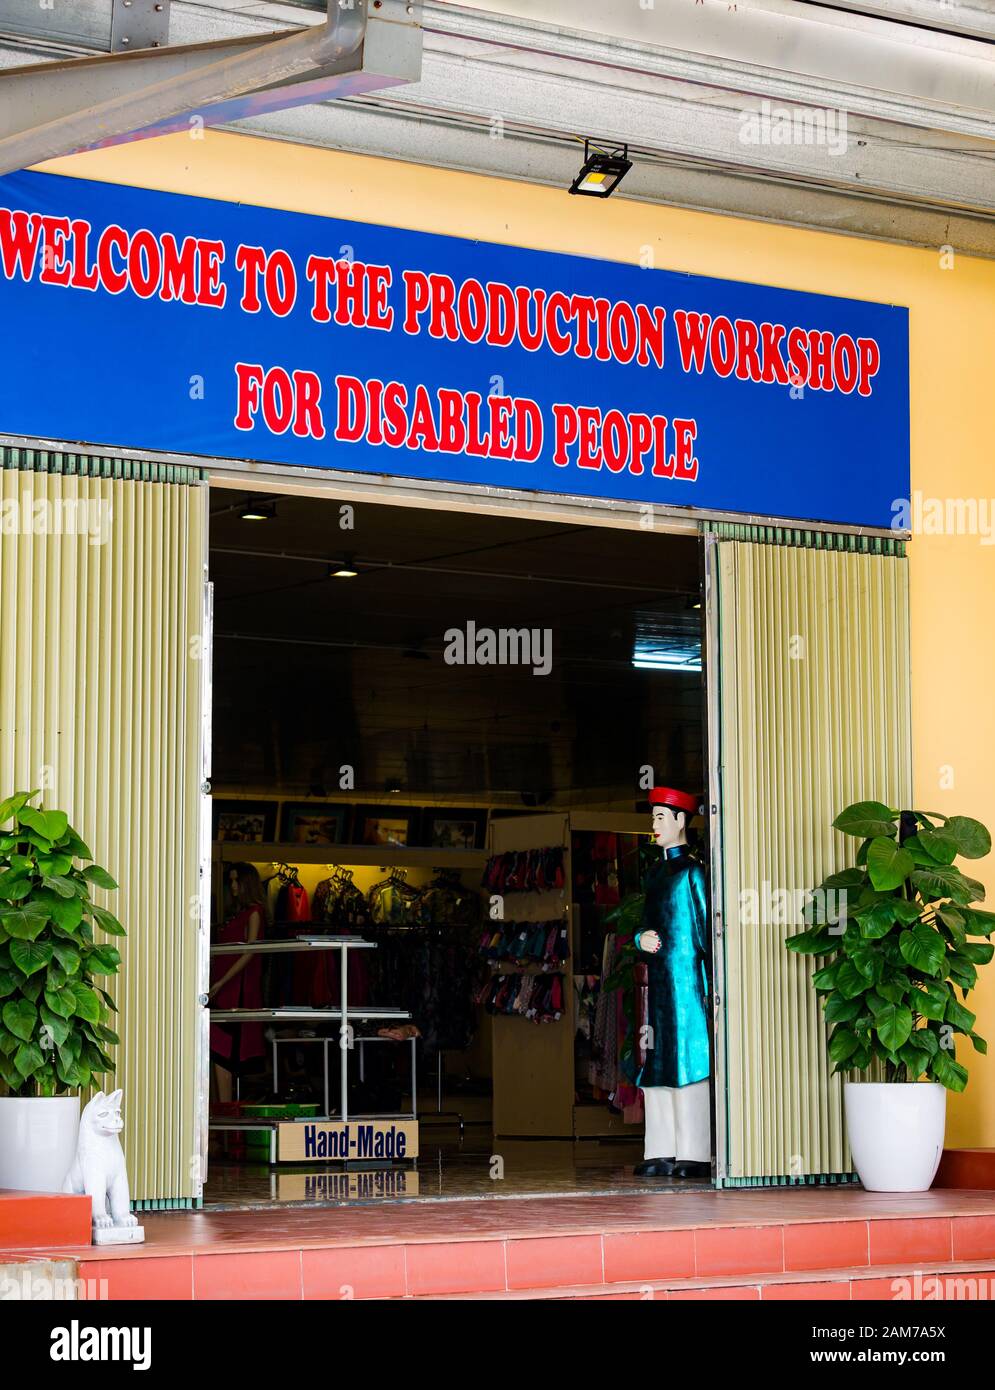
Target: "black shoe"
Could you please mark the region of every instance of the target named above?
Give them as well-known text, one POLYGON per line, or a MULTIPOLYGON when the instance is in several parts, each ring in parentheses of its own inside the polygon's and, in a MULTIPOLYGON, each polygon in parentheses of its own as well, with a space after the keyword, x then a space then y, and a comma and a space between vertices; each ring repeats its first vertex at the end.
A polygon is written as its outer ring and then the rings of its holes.
POLYGON ((645 1160, 633 1168, 634 1177, 669 1177, 673 1175, 675 1170, 675 1160, 672 1156, 645 1160))
POLYGON ((670 1170, 672 1175, 680 1179, 711 1179, 711 1163, 682 1160, 675 1163, 670 1170))

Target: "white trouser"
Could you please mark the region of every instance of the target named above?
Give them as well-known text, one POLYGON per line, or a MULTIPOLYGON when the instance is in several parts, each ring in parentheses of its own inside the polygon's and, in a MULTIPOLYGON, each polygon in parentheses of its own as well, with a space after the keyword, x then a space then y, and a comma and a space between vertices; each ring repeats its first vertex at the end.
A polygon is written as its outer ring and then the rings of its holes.
POLYGON ((644 1158, 670 1158, 698 1162, 709 1162, 711 1158, 711 1141, 709 1095, 709 1083, 706 1079, 680 1088, 660 1087, 643 1087, 645 1114, 645 1137, 644 1158))

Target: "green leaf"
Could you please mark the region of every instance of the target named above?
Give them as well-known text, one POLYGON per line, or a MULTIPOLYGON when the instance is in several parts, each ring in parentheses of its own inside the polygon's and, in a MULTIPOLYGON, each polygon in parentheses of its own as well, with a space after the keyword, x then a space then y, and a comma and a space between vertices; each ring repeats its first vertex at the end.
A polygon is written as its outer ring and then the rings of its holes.
POLYGON ((851 999, 864 992, 868 987, 868 981, 858 970, 850 960, 844 960, 841 965, 834 985, 845 999, 851 999))
POLYGON ((100 1021, 100 1003, 94 990, 81 982, 66 986, 66 990, 71 990, 75 997, 75 1004, 74 1013, 90 1022, 96 1023, 100 1021))
POLYGON ((909 965, 925 974, 938 976, 946 958, 946 946, 942 937, 934 928, 922 923, 900 933, 899 946, 903 957, 909 965))
POLYGON ((19 812, 18 818, 20 825, 26 825, 40 836, 54 843, 62 838, 68 828, 68 818, 65 812, 37 810, 26 807, 19 812))
POLYGON ((44 1002, 52 1012, 61 1017, 70 1018, 76 1013, 76 999, 75 994, 71 987, 66 986, 59 989, 46 988, 44 992, 44 1002))
POLYGON ((912 856, 892 839, 881 836, 872 839, 868 851, 867 862, 870 879, 875 889, 879 891, 889 891, 899 888, 912 872, 915 866, 912 856))
POLYGON ((881 803, 873 801, 866 801, 852 804, 839 814, 833 821, 833 827, 846 834, 859 837, 894 836, 897 831, 896 821, 897 815, 881 803))
POLYGON ((834 949, 838 943, 838 938, 833 938, 826 927, 814 927, 787 939, 785 944, 788 949, 801 954, 826 954, 834 949))
POLYGON ((96 974, 115 974, 121 962, 121 956, 117 948, 107 945, 97 945, 89 950, 86 957, 85 968, 89 971, 96 974))
POLYGON ((825 1003, 824 1014, 827 1023, 845 1023, 852 1022, 860 1013, 863 1006, 862 998, 845 999, 840 995, 834 993, 827 997, 825 1003))
POLYGON ((5 967, 0 969, 0 998, 4 998, 20 989, 21 981, 22 976, 5 967))
POLYGON ((102 930, 108 934, 122 936, 126 935, 126 931, 115 916, 107 910, 91 904, 90 910, 94 919, 102 930))
POLYGON ((879 949, 872 945, 862 943, 848 952, 849 958, 862 976, 870 983, 876 983, 880 978, 885 965, 884 959, 879 949))
POLYGON ((860 889, 867 883, 867 873, 861 868, 853 867, 831 875, 825 879, 822 887, 826 889, 841 890, 860 889))
POLYGON ((16 793, 0 802, 0 825, 2 825, 25 806, 28 801, 38 794, 37 790, 30 792, 22 792, 16 793))
POLYGON ((859 1045, 859 1039, 852 1031, 844 1027, 836 1027, 829 1041, 829 1056, 835 1063, 843 1062, 852 1055, 859 1045))
POLYGON ((0 912, 0 920, 6 933, 11 937, 23 940, 34 940, 46 926, 49 919, 48 911, 42 906, 35 903, 30 903, 22 908, 8 908, 0 912))
POLYGON ((22 1077, 26 1078, 45 1064, 45 1058, 40 1048, 33 1042, 23 1042, 13 1056, 14 1065, 22 1077))
POLYGON ((879 995, 889 1002, 895 1004, 903 1003, 910 986, 900 978, 887 981, 879 981, 876 985, 876 990, 879 995))
POLYGON ((53 946, 46 942, 16 940, 11 943, 11 959, 24 976, 28 976, 48 966, 53 954, 53 946))
POLYGON ((33 884, 31 876, 18 869, 11 869, 0 876, 0 899, 10 902, 20 901, 29 896, 32 890, 33 884))
POLYGON ((952 863, 957 853, 956 841, 941 830, 925 828, 905 842, 910 851, 920 846, 924 849, 928 857, 937 863, 947 865, 952 863))
POLYGON ((56 875, 61 876, 69 873, 72 868, 72 857, 61 853, 54 853, 49 855, 38 855, 37 866, 40 873, 47 875, 56 875))
POLYGON ((944 983, 929 980, 923 989, 917 989, 910 997, 910 1002, 917 1012, 927 1019, 941 1022, 944 1018, 948 1001, 951 996, 949 987, 944 983))
POLYGON ((105 869, 95 864, 91 864, 82 871, 83 876, 88 882, 101 889, 108 890, 116 890, 119 885, 105 869))
POLYGON ((93 857, 87 845, 70 826, 63 840, 63 849, 75 858, 82 860, 92 860, 93 857))
POLYGON ((948 897, 962 905, 977 900, 983 900, 985 896, 984 886, 980 882, 966 877, 953 865, 947 866, 937 865, 934 869, 915 869, 910 876, 913 885, 924 899, 930 901, 948 897))
POLYGON ((63 972, 68 976, 76 973, 80 967, 81 957, 79 950, 71 943, 57 940, 52 942, 52 951, 63 972))
POLYGON ((37 1020, 37 1011, 34 1005, 28 1000, 22 998, 8 1002, 3 1006, 2 1015, 3 1022, 8 1031, 20 1039, 26 1040, 31 1037, 37 1020))
POLYGON ((39 1006, 39 1014, 43 1028, 47 1029, 52 1040, 57 1047, 63 1047, 71 1033, 71 1026, 65 1019, 61 1018, 51 1010, 44 1003, 39 1006))
POLYGON ((910 1076, 914 1079, 921 1075, 927 1068, 929 1059, 925 1053, 913 1046, 911 1040, 900 1048, 898 1054, 900 1059, 908 1069, 910 1076))
POLYGON ((53 891, 63 898, 68 899, 77 896, 77 887, 71 878, 60 875, 42 875, 42 881, 45 887, 53 891))
POLYGON ((968 1076, 966 1069, 947 1053, 941 1049, 931 1061, 930 1066, 930 1073, 933 1078, 948 1089, 955 1092, 962 1092, 966 1087, 968 1076))
POLYGON ((57 1070, 60 1079, 65 1086, 73 1088, 82 1088, 89 1084, 91 1077, 90 1070, 82 1063, 75 1061, 71 1062, 67 1065, 63 1063, 60 1055, 60 1060, 57 1070))
POLYGON ((954 957, 948 960, 949 977, 966 992, 966 991, 974 988, 977 982, 977 970, 973 964, 954 957))
POLYGON ((927 1028, 917 1028, 910 1034, 908 1045, 930 1056, 935 1055, 939 1048, 939 1044, 936 1034, 927 1028))
POLYGON ((969 1036, 976 1051, 983 1055, 987 1055, 988 1048, 986 1040, 978 1034, 971 1032, 969 1036))
POLYGON ((901 898, 894 898, 892 902, 892 909, 896 919, 904 925, 908 925, 918 920, 921 914, 922 909, 916 902, 901 898))
POLYGON ((889 1052, 895 1052, 909 1041, 909 1035, 912 1031, 912 1009, 908 1009, 902 1004, 885 1004, 883 1009, 874 1009, 874 1030, 878 1037, 889 1052))
POLYGON ((896 917, 894 906, 900 900, 894 899, 884 902, 880 902, 858 912, 855 916, 859 924, 861 935, 868 939, 878 939, 888 934, 894 924, 896 917))
POLYGON ((995 947, 992 943, 972 942, 965 942, 958 950, 958 957, 963 957, 976 965, 983 965, 989 963, 995 953, 995 947))
POLYGON ((995 929, 995 913, 986 910, 964 907, 959 910, 964 919, 965 927, 969 934, 976 935, 990 935, 995 929))
POLYGON ((948 1002, 945 1015, 945 1021, 961 1032, 970 1033, 976 1021, 976 1015, 969 1010, 951 996, 948 1002))
POLYGON ((991 851, 992 843, 990 833, 982 823, 969 817, 957 816, 949 818, 943 828, 942 834, 953 840, 956 845, 956 852, 964 858, 973 859, 983 858, 991 851))

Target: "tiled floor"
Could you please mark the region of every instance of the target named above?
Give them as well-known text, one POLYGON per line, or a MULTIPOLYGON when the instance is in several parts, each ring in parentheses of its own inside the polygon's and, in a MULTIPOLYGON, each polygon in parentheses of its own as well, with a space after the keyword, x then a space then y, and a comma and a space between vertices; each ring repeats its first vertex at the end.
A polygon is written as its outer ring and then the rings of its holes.
POLYGON ((494 1140, 488 1129, 468 1128, 464 1143, 431 1138, 431 1130, 423 1129, 418 1167, 360 1174, 339 1172, 334 1165, 286 1165, 271 1169, 267 1164, 211 1161, 205 1193, 205 1207, 214 1210, 306 1202, 333 1205, 339 1202, 478 1199, 643 1193, 648 1195, 683 1190, 710 1190, 709 1182, 679 1183, 634 1178, 632 1169, 643 1158, 641 1144, 622 1140, 570 1142, 494 1140))
POLYGON ((84 1247, 45 1251, 46 1258, 74 1258, 94 1297, 200 1299, 431 1298, 457 1294, 513 1296, 531 1290, 538 1297, 622 1297, 715 1298, 789 1297, 788 1284, 810 1297, 909 1297, 894 1291, 894 1280, 946 1271, 995 1288, 995 1192, 952 1191, 887 1196, 850 1189, 741 1191, 409 1202, 150 1215, 145 1218, 146 1245, 100 1250, 84 1247))
MULTIPOLYGON (((876 1194, 850 1189, 760 1190, 563 1198, 368 1205, 350 1207, 146 1214, 146 1246, 101 1250, 101 1258, 125 1259, 213 1250, 218 1252, 416 1242, 457 1242, 569 1236, 667 1233, 671 1237, 699 1229, 707 1246, 709 1229, 744 1227, 743 1238, 755 1258, 758 1227, 834 1222, 855 1228, 841 1233, 835 1225, 831 1237, 838 1252, 853 1255, 863 1239, 873 1243, 872 1257, 914 1259, 916 1250, 932 1260, 995 1257, 995 1192, 935 1191, 918 1194, 876 1194), (968 1218, 975 1242, 952 1248, 959 1218, 968 1218)), ((803 1248, 792 1252, 795 1268, 805 1268, 803 1248)))

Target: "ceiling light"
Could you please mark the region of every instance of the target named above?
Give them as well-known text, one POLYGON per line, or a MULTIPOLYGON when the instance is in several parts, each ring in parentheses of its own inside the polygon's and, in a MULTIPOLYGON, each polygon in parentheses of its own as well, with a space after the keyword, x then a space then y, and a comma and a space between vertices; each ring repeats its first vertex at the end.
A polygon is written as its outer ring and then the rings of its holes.
POLYGON ((354 557, 347 555, 341 561, 333 563, 329 572, 329 577, 338 578, 353 578, 358 576, 359 572, 354 563, 354 557))
POLYGON ((633 165, 627 157, 627 146, 623 146, 621 153, 617 150, 611 153, 596 149, 591 152, 589 142, 585 139, 585 162, 569 189, 569 194, 606 198, 610 196, 633 165))
POLYGON ((276 502, 271 500, 247 504, 240 509, 240 518, 244 521, 266 521, 276 518, 276 502))

